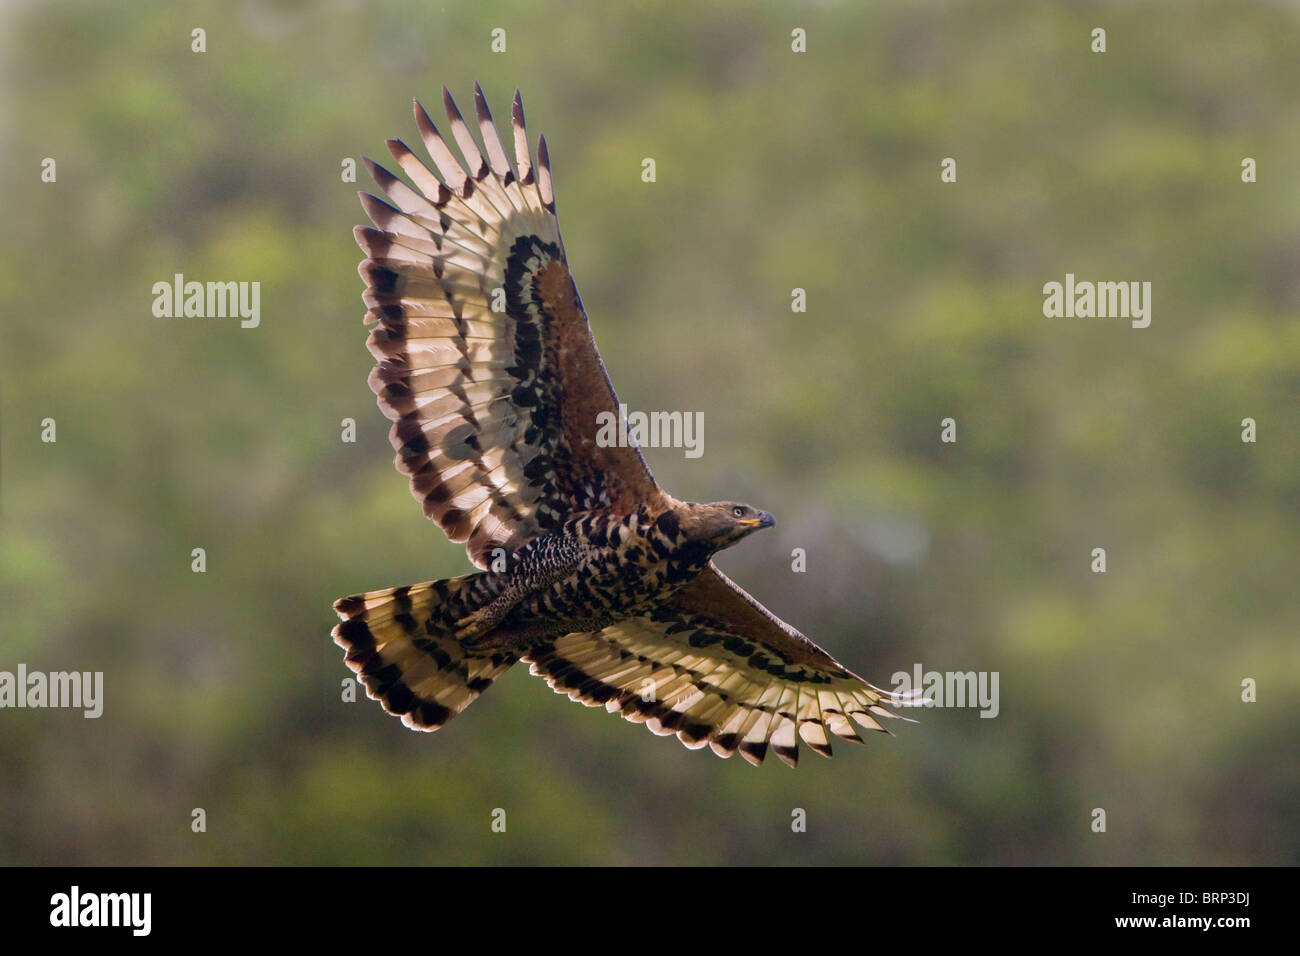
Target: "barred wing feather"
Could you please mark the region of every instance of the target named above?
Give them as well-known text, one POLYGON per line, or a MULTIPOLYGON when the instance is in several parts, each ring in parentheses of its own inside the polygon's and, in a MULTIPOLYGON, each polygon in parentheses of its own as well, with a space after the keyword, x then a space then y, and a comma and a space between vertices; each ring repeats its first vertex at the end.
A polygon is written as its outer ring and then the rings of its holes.
POLYGON ((544 677, 552 688, 590 706, 600 705, 659 734, 675 734, 688 748, 708 747, 725 758, 738 751, 752 764, 761 764, 769 745, 779 758, 792 767, 797 764, 799 739, 824 756, 832 756, 830 735, 861 743, 852 723, 873 731, 885 731, 878 719, 899 717, 885 706, 896 698, 842 667, 829 654, 768 611, 711 565, 697 578, 649 613, 594 632, 572 633, 535 648, 526 655, 533 674, 544 677))
POLYGON ((603 447, 596 442, 601 412, 617 415, 618 403, 598 352, 564 254, 558 226, 546 143, 539 139, 537 164, 532 161, 521 101, 516 91, 512 114, 516 168, 512 169, 480 88, 475 86, 475 104, 483 151, 445 88, 443 94, 450 133, 465 162, 458 159, 417 100, 416 122, 436 172, 400 141, 389 140, 388 149, 411 185, 367 158, 366 166, 389 201, 362 192, 362 204, 375 227, 358 226, 353 233, 367 257, 360 265, 368 323, 376 324, 366 343, 379 362, 368 380, 385 415, 394 422, 390 432, 398 469, 409 476, 412 493, 452 541, 466 542, 470 559, 485 569, 496 547, 511 552, 576 512, 599 508, 627 511, 659 501, 661 493, 637 447, 603 447))

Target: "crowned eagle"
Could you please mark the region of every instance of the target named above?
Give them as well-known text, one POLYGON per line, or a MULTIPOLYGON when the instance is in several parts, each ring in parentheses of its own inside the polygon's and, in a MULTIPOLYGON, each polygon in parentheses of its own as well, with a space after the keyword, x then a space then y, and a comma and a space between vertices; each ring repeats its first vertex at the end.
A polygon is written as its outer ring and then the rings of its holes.
POLYGON ((518 91, 512 107, 513 166, 477 84, 475 110, 481 147, 444 86, 447 128, 462 157, 457 157, 418 100, 414 118, 435 170, 400 140, 387 140, 388 151, 409 182, 366 158, 365 164, 388 201, 363 192, 359 196, 373 226, 357 226, 370 350, 378 362, 368 381, 391 425, 395 461, 427 515, 455 542, 464 542, 479 573, 359 594, 337 600, 334 638, 371 696, 412 729, 434 731, 465 709, 513 664, 525 662, 557 691, 697 747, 760 764, 768 749, 794 767, 801 741, 830 757, 832 735, 861 743, 853 724, 880 732, 892 696, 848 670, 722 574, 712 562, 713 554, 774 523, 771 514, 740 502, 693 503, 677 500, 657 484, 637 446, 598 440, 599 426, 620 408, 598 351, 560 237, 546 140, 539 136, 534 162, 518 91))

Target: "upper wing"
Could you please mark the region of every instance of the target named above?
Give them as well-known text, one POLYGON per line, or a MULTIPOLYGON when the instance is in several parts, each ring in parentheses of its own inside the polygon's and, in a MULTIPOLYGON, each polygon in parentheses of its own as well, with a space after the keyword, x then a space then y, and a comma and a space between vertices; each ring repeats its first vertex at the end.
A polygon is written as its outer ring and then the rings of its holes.
POLYGON ((797 763, 799 737, 824 756, 831 756, 829 732, 861 743, 848 717, 870 730, 885 730, 873 716, 898 717, 882 705, 896 698, 847 670, 807 638, 771 614, 711 564, 699 577, 647 614, 597 631, 566 635, 527 653, 533 674, 545 677, 552 688, 590 706, 601 705, 662 735, 675 733, 688 748, 710 746, 719 756, 730 757, 737 749, 751 764, 761 763, 770 741, 777 756, 792 767, 797 763))
POLYGON ((572 513, 600 506, 625 511, 656 501, 661 493, 637 447, 601 447, 596 441, 599 413, 618 414, 618 403, 597 350, 566 260, 558 228, 545 138, 538 140, 538 165, 532 163, 519 93, 512 104, 517 172, 511 167, 477 83, 474 102, 486 152, 485 159, 445 87, 442 93, 451 132, 466 161, 459 163, 418 101, 414 115, 438 176, 400 141, 388 140, 388 148, 415 188, 366 158, 367 168, 393 205, 363 192, 360 199, 376 228, 357 226, 354 236, 368 257, 361 264, 368 323, 377 323, 366 344, 380 362, 368 380, 385 415, 394 421, 390 434, 399 470, 410 475, 413 494, 452 541, 465 541, 473 563, 486 569, 494 547, 514 551, 538 533, 556 526, 572 513))

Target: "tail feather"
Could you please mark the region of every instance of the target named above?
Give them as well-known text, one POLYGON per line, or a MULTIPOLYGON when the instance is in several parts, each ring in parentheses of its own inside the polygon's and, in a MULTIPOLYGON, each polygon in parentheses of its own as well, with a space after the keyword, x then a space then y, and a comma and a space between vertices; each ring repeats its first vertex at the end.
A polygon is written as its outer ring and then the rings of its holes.
POLYGON ((481 573, 456 578, 353 595, 336 601, 333 607, 343 621, 331 631, 335 643, 346 651, 345 662, 358 675, 370 698, 379 700, 387 712, 400 717, 408 728, 425 731, 436 730, 472 703, 491 683, 517 661, 517 657, 503 651, 467 651, 455 635, 460 620, 472 605, 471 590, 481 573))

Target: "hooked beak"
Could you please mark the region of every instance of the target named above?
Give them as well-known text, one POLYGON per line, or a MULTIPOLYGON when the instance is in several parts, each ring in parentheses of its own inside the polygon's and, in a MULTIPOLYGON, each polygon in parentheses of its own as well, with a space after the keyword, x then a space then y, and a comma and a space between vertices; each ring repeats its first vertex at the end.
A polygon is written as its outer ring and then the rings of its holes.
POLYGON ((775 526, 775 519, 769 512, 760 512, 759 517, 755 519, 747 519, 739 521, 738 523, 745 526, 757 528, 765 528, 775 526))

